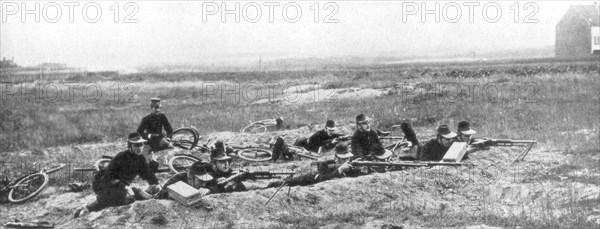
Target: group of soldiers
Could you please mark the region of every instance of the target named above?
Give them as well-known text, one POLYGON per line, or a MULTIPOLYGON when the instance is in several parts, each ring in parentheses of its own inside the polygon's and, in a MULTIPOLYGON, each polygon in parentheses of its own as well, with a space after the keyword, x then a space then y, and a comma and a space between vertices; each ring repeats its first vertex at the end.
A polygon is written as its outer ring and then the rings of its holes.
MULTIPOLYGON (((154 173, 159 166, 154 157, 149 160, 143 154, 144 144, 149 145, 151 152, 172 147, 168 140, 174 132, 165 114, 160 111, 160 99, 152 97, 150 106, 153 112, 143 118, 136 132, 128 135, 127 150, 118 153, 111 161, 108 166, 95 175, 92 187, 97 196, 95 200, 76 210, 75 217, 112 206, 131 204, 136 200, 143 200, 153 198, 168 198, 167 185, 182 181, 199 190, 204 190, 204 194, 243 191, 248 190, 242 182, 243 176, 238 179, 226 179, 235 175, 231 167, 232 159, 229 155, 231 151, 222 140, 217 141, 210 153, 210 162, 200 161, 194 163, 187 172, 178 174, 170 178, 161 188, 154 173), (149 188, 142 190, 130 185, 137 175, 148 182, 149 188), (163 128, 167 135, 163 135, 163 128)), ((265 188, 314 184, 321 181, 348 176, 353 177, 370 173, 374 171, 364 167, 353 166, 351 162, 358 160, 369 160, 373 161, 384 160, 394 154, 389 150, 385 149, 379 137, 382 132, 371 128, 371 119, 363 114, 358 114, 355 119, 357 128, 352 136, 336 133, 336 126, 333 120, 326 121, 324 128, 317 131, 309 137, 296 140, 293 144, 317 153, 327 150, 334 150, 333 160, 317 161, 317 170, 270 182, 265 188), (346 144, 349 137, 351 145, 346 144)), ((411 160, 440 161, 453 142, 458 141, 473 143, 474 148, 478 142, 470 137, 476 132, 469 127, 469 122, 459 122, 457 133, 450 131, 448 125, 442 125, 437 128, 436 138, 422 145, 418 141, 414 132, 405 122, 401 126, 408 144, 401 151, 417 155, 411 160)), ((273 161, 280 156, 287 160, 291 157, 284 139, 280 137, 273 143, 273 161)))

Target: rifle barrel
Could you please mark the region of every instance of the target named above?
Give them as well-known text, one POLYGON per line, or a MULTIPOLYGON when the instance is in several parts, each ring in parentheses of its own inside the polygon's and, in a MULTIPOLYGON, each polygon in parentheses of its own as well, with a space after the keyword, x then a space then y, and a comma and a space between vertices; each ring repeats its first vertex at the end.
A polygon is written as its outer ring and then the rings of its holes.
POLYGON ((421 167, 439 165, 454 166, 471 165, 463 162, 416 162, 412 163, 398 162, 393 163, 391 162, 369 162, 361 161, 359 162, 352 162, 353 167, 354 166, 383 166, 404 167, 421 167))
POLYGON ((394 163, 388 162, 372 162, 360 161, 358 162, 352 162, 351 164, 354 166, 384 166, 403 167, 414 167, 427 166, 427 164, 423 163, 408 163, 398 162, 394 163))
POLYGON ((518 143, 524 144, 537 143, 537 141, 533 140, 522 140, 504 139, 492 139, 492 142, 497 143, 507 143, 520 144, 518 143))
POLYGON ((248 177, 257 178, 262 178, 269 179, 273 177, 273 176, 288 175, 292 175, 296 173, 294 172, 286 172, 280 171, 282 172, 262 171, 242 171, 238 173, 231 176, 220 182, 218 182, 219 185, 223 185, 233 180, 240 179, 243 175, 248 175, 248 177))
POLYGON ((298 156, 307 158, 315 160, 318 160, 318 158, 307 154, 301 153, 297 153, 298 156))
POLYGON ((472 165, 467 163, 461 162, 425 162, 430 166, 439 165, 455 166, 472 165))
POLYGON ((388 137, 379 137, 379 139, 402 139, 405 137, 390 136, 388 137))
POLYGON ((224 180, 220 182, 218 182, 218 185, 224 185, 231 181, 239 178, 244 175, 245 175, 245 172, 241 172, 239 173, 238 173, 229 177, 224 180))

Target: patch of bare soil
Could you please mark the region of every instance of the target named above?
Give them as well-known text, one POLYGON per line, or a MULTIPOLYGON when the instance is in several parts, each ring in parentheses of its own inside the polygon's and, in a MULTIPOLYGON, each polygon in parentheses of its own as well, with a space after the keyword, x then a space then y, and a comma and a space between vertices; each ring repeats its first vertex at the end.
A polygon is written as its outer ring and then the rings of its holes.
POLYGON ((329 101, 333 101, 345 99, 356 99, 377 97, 390 94, 390 88, 385 89, 341 88, 323 89, 314 85, 300 85, 297 87, 291 87, 284 91, 281 95, 274 98, 268 98, 255 101, 254 104, 278 103, 287 104, 293 104, 317 102, 329 101))

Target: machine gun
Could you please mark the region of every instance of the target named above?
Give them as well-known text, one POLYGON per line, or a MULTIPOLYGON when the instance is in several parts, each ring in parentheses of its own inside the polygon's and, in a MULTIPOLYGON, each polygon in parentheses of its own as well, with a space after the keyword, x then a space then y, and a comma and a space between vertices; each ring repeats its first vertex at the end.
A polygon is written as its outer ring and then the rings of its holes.
POLYGON ((229 182, 235 180, 257 179, 267 179, 280 178, 283 176, 291 176, 296 173, 295 172, 273 171, 256 171, 240 170, 239 172, 217 183, 220 185, 224 185, 229 182))
POLYGON ((471 144, 471 145, 479 147, 494 146, 524 146, 528 147, 524 149, 511 164, 511 166, 517 162, 524 160, 524 159, 533 146, 533 145, 537 143, 537 141, 533 140, 523 140, 501 139, 483 139, 481 140, 477 140, 471 144))
POLYGON ((533 140, 522 140, 502 139, 480 139, 482 140, 477 140, 470 145, 494 146, 506 146, 525 145, 531 145, 537 143, 537 141, 533 140))

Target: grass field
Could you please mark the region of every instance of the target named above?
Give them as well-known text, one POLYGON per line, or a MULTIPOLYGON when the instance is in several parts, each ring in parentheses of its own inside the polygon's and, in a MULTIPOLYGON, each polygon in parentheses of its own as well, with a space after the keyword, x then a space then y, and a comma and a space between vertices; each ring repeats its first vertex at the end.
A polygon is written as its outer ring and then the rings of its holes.
MULTIPOLYGON (((0 137, 0 152, 39 148, 71 144, 114 141, 135 130, 141 118, 149 112, 147 102, 150 97, 164 98, 163 109, 175 127, 194 125, 203 133, 238 130, 251 121, 282 116, 291 127, 308 123, 319 123, 328 118, 351 121, 356 114, 365 113, 375 117, 378 125, 383 129, 402 120, 435 117, 430 125, 444 123, 453 125, 462 120, 470 120, 485 136, 508 136, 516 138, 535 138, 543 142, 550 141, 561 142, 562 137, 556 133, 571 130, 598 129, 598 76, 598 63, 588 62, 575 65, 571 63, 562 65, 555 63, 549 66, 478 67, 499 73, 486 77, 468 78, 445 76, 432 77, 428 68, 399 68, 329 72, 281 72, 276 76, 271 73, 200 74, 187 77, 177 74, 162 76, 168 79, 195 80, 177 84, 166 82, 156 82, 157 76, 126 75, 121 77, 122 81, 75 83, 69 88, 67 83, 32 83, 13 86, 4 85, 0 114, 2 118, 2 133, 0 137), (297 84, 318 83, 321 87, 332 88, 358 87, 363 88, 389 88, 400 85, 411 85, 424 90, 402 89, 395 94, 374 99, 348 100, 337 100, 329 94, 321 95, 314 103, 285 106, 277 104, 251 104, 259 98, 273 98, 281 94, 284 88, 294 88, 290 82, 297 84), (534 71, 539 73, 526 76, 516 76, 534 71), (422 78, 414 78, 408 76, 424 73, 422 78), (97 96, 98 89, 102 91, 101 96, 97 96)), ((438 75, 452 75, 455 70, 448 66, 447 69, 437 69, 438 75)))
MULTIPOLYGON (((393 125, 406 121, 411 122, 424 141, 439 124, 450 124, 454 129, 459 121, 468 120, 479 135, 495 138, 536 139, 539 153, 531 163, 536 164, 544 171, 531 176, 531 183, 546 184, 548 188, 562 189, 561 184, 583 184, 598 188, 600 168, 600 145, 598 132, 600 128, 600 63, 583 61, 486 65, 482 63, 465 66, 429 66, 425 65, 403 66, 375 66, 334 70, 292 72, 133 74, 97 81, 83 79, 70 83, 82 88, 101 88, 102 97, 94 96, 95 90, 88 91, 76 89, 69 95, 64 85, 58 90, 34 93, 20 93, 17 86, 4 87, 0 109, 1 120, 0 151, 4 162, 31 160, 52 160, 68 163, 88 163, 102 153, 113 154, 117 152, 70 151, 58 157, 51 156, 54 151, 50 147, 119 142, 130 132, 135 131, 142 117, 150 111, 146 101, 152 97, 164 98, 163 109, 174 127, 193 125, 204 135, 214 132, 237 131, 251 121, 282 116, 290 129, 309 124, 321 124, 327 119, 333 119, 342 125, 349 125, 357 114, 364 113, 374 118, 376 128, 387 130, 393 125), (374 88, 388 91, 384 96, 353 99, 337 99, 335 94, 320 95, 311 103, 274 103, 256 104, 252 102, 262 98, 270 99, 282 96, 282 90, 296 84, 301 85, 317 83, 321 89, 374 88), (34 152, 25 157, 17 152, 34 152), (229 91, 222 95, 223 87, 229 91), (55 99, 58 91, 61 99, 55 99), (245 90, 244 85, 253 86, 245 90)), ((336 205, 346 211, 327 210, 327 206, 335 203, 335 195, 344 198, 349 196, 339 193, 332 196, 323 190, 327 200, 317 204, 324 211, 317 216, 307 218, 314 209, 309 202, 308 194, 298 197, 304 205, 295 210, 278 214, 278 225, 262 225, 275 228, 292 226, 311 228, 321 226, 345 227, 362 225, 379 220, 400 224, 409 219, 421 226, 436 228, 458 226, 480 223, 508 227, 519 225, 525 228, 587 228, 597 226, 586 218, 596 209, 599 197, 579 201, 577 195, 564 196, 568 208, 538 201, 527 206, 539 213, 502 216, 486 210, 474 215, 466 215, 455 209, 444 216, 438 205, 430 210, 410 204, 394 210, 406 213, 398 217, 387 208, 380 208, 376 203, 398 200, 394 191, 384 190, 382 195, 365 198, 365 203, 354 205, 336 205), (554 216, 553 211, 569 210, 558 216, 554 216), (437 220, 427 220, 433 212, 437 220), (386 193, 395 197, 386 200, 386 193)), ((236 217, 223 215, 213 219, 228 222, 230 227, 236 225, 236 217)), ((389 183, 390 188, 404 189, 403 184, 389 183)), ((20 85, 26 89, 35 88, 35 83, 20 85)), ((375 191, 373 187, 366 187, 359 192, 375 191)), ((49 82, 37 82, 42 89, 49 82)), ((377 184, 388 182, 387 178, 382 178, 377 184)), ((478 176, 489 171, 480 169, 478 176)))

